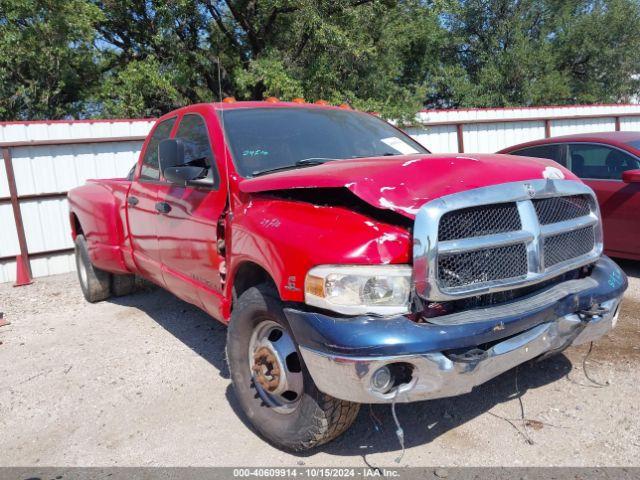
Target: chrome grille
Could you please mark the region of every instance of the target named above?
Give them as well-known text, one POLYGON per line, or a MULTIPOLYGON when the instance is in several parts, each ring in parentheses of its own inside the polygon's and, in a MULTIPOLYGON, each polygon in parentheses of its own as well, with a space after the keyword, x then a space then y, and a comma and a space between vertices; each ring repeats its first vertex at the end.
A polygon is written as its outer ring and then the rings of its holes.
POLYGON ((593 203, 592 198, 588 195, 573 195, 571 196, 557 197, 535 200, 533 202, 540 224, 546 225, 577 218, 583 216, 589 215, 593 209, 593 203))
POLYGON ((587 254, 593 249, 595 242, 595 234, 593 226, 584 228, 546 237, 545 236, 543 244, 544 256, 544 263, 547 268, 562 262, 587 254))
POLYGON ((487 282, 500 279, 524 277, 528 271, 527 266, 526 247, 524 243, 502 247, 490 248, 440 256, 438 263, 439 278, 442 287, 450 288, 487 282))
POLYGON ((468 208, 449 212, 443 215, 440 221, 438 240, 443 241, 481 236, 518 230, 522 227, 516 204, 512 202, 508 203, 468 208))
POLYGON ((591 189, 582 183, 569 180, 544 179, 495 185, 452 194, 426 203, 417 212, 413 231, 414 239, 413 259, 415 289, 425 300, 446 301, 505 291, 530 285, 535 285, 592 262, 602 253, 602 232, 597 203, 591 189))

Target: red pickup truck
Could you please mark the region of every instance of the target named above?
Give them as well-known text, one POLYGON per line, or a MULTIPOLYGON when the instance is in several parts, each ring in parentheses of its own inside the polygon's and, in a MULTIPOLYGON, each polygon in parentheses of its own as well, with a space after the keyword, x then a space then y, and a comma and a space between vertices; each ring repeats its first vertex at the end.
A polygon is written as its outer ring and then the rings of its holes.
POLYGON ((233 101, 189 106, 160 117, 145 142, 139 160, 126 179, 93 180, 69 192, 70 216, 80 284, 87 301, 94 302, 131 292, 135 274, 153 281, 227 325, 227 358, 237 398, 248 419, 264 437, 283 449, 304 450, 331 440, 351 426, 362 403, 409 402, 458 395, 530 359, 558 353, 568 346, 595 340, 615 326, 621 297, 628 284, 624 273, 602 253, 602 229, 595 193, 569 171, 551 160, 501 155, 434 155, 399 130, 375 116, 344 108, 296 103, 233 101))

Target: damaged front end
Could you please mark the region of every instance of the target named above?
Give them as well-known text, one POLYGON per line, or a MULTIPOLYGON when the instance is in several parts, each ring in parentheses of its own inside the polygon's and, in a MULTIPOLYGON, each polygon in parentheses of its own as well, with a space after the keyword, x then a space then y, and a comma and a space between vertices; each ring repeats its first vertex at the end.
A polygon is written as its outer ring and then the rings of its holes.
POLYGON ((614 327, 619 313, 620 299, 627 285, 624 275, 616 264, 607 258, 602 258, 595 265, 589 277, 565 282, 534 295, 511 303, 438 317, 438 323, 417 323, 406 316, 385 317, 363 316, 340 318, 322 313, 288 308, 285 312, 309 372, 320 390, 337 398, 363 403, 390 403, 398 392, 397 401, 407 402, 452 396, 468 392, 474 387, 526 361, 546 354, 559 352, 569 346, 596 340, 614 327), (391 380, 379 389, 375 381, 381 368, 389 369, 391 380))
POLYGON ((530 359, 559 352, 570 345, 593 341, 606 333, 615 325, 622 295, 627 286, 626 276, 614 262, 602 255, 602 236, 598 206, 591 190, 579 182, 560 180, 535 180, 495 185, 452 194, 424 204, 417 212, 413 229, 413 300, 410 313, 394 315, 360 314, 348 317, 332 314, 328 310, 286 309, 285 313, 308 369, 319 389, 337 398, 364 403, 406 402, 458 395, 530 359))

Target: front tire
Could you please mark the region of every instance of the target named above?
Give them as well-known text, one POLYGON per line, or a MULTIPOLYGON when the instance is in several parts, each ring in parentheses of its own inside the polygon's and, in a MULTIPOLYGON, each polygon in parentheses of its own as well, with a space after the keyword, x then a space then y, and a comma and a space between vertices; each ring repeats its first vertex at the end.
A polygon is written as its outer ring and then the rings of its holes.
POLYGON ((351 426, 359 410, 359 404, 336 399, 319 391, 308 372, 290 332, 283 311, 283 305, 276 292, 266 284, 249 289, 241 294, 234 308, 227 336, 227 358, 234 389, 241 406, 249 420, 260 433, 274 445, 287 450, 300 451, 309 449, 330 441, 339 436, 351 426))
POLYGON ((75 241, 75 258, 79 282, 84 296, 88 302, 93 303, 107 299, 110 295, 111 274, 94 266, 91 262, 89 255, 85 237, 82 235, 77 235, 75 241))

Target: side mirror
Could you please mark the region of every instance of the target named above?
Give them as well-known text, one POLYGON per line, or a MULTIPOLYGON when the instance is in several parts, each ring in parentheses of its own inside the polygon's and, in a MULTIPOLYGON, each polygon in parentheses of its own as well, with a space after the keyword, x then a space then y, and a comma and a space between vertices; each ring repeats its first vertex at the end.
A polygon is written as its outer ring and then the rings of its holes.
POLYGON ((185 186, 190 183, 207 177, 208 169, 200 166, 185 164, 184 143, 179 139, 165 139, 160 142, 158 146, 158 156, 159 162, 164 178, 173 183, 185 186))
POLYGON ((182 165, 185 163, 184 145, 182 141, 178 139, 164 139, 158 143, 158 156, 160 168, 163 172, 167 168, 182 165))
POLYGON ((623 182, 628 183, 640 183, 640 169, 635 169, 633 170, 628 170, 623 172, 622 174, 622 178, 623 182))

